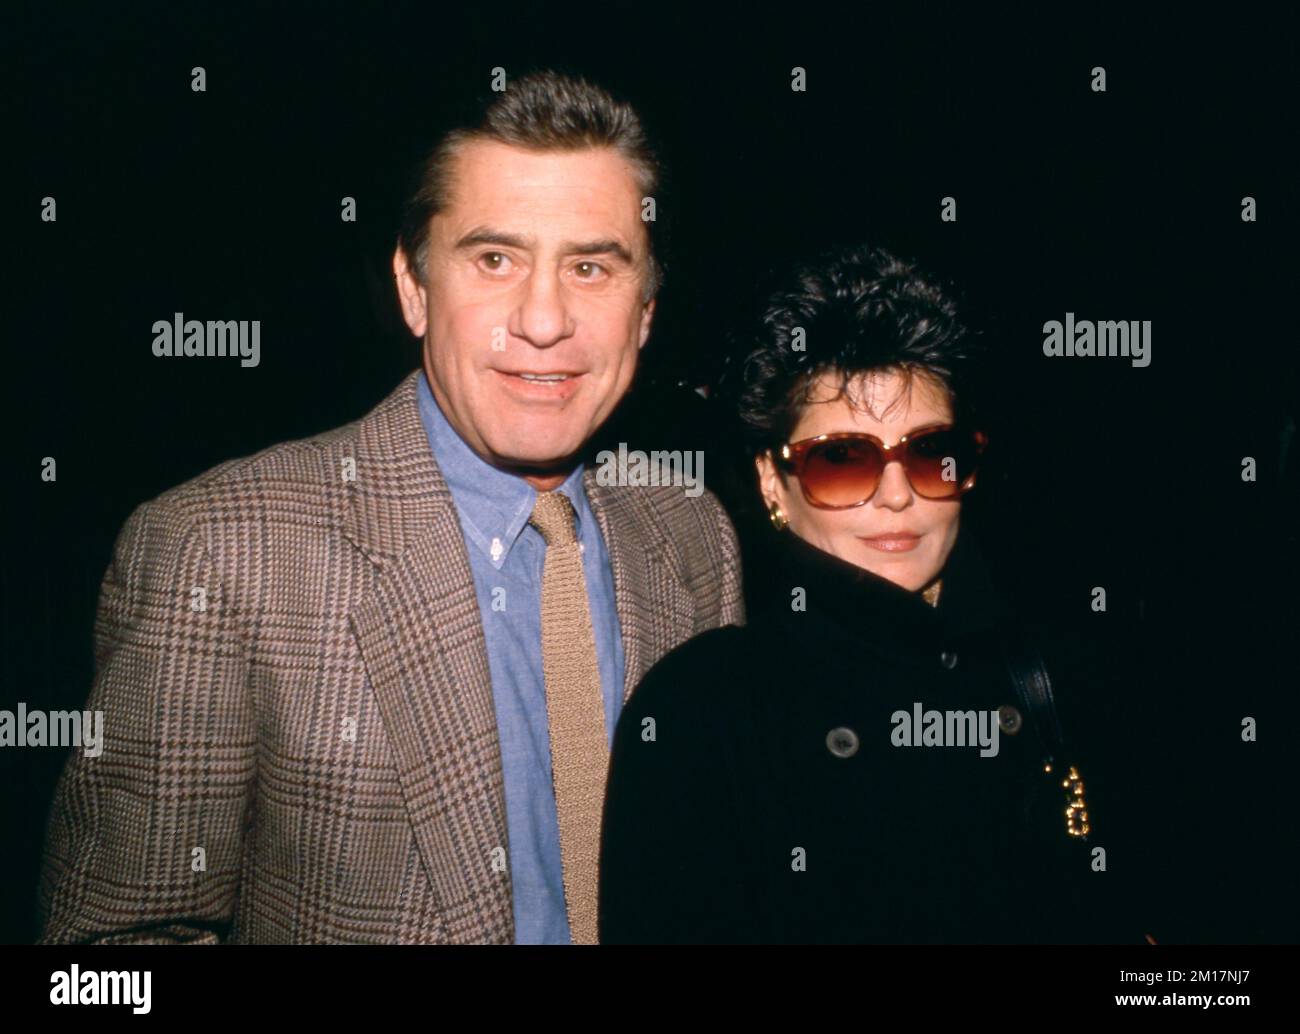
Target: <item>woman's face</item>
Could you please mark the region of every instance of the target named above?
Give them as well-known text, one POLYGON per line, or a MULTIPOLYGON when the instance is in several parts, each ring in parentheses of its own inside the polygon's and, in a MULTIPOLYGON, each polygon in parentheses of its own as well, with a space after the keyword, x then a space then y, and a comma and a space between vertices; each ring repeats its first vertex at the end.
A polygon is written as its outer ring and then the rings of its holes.
MULTIPOLYGON (((956 540, 961 500, 930 500, 914 492, 899 461, 887 464, 876 492, 864 505, 840 510, 819 509, 806 502, 797 478, 780 472, 766 453, 756 458, 761 491, 768 509, 775 502, 790 521, 788 531, 831 554, 913 591, 927 587, 942 570, 956 540)), ((851 380, 843 396, 836 398, 839 380, 824 376, 817 381, 809 402, 803 408, 790 439, 794 442, 828 433, 865 431, 891 447, 904 435, 921 428, 951 422, 953 415, 946 391, 932 379, 916 374, 909 380, 897 372, 872 372, 851 380)))

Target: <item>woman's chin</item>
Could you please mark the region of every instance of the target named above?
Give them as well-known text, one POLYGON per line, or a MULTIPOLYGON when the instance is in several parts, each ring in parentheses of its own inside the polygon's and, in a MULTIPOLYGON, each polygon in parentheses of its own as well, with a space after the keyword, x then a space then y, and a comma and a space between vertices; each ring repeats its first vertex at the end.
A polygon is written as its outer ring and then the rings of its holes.
POLYGON ((933 570, 933 565, 924 558, 894 554, 883 554, 869 547, 863 548, 859 545, 858 549, 852 550, 852 557, 844 557, 858 566, 909 591, 919 591, 932 581, 937 571, 933 570))

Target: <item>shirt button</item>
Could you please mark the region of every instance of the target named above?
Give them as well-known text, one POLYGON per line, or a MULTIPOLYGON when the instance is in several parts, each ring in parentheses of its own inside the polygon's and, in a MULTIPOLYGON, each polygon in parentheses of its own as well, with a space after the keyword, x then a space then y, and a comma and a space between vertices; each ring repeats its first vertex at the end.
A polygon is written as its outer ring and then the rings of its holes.
POLYGON ((857 735, 852 729, 845 727, 838 727, 827 733, 826 744, 831 753, 837 757, 844 758, 850 757, 856 753, 859 747, 859 739, 857 735))
POLYGON ((1010 705, 1003 705, 998 708, 998 718, 1001 731, 1009 735, 1016 735, 1022 727, 1023 719, 1018 709, 1010 705))
POLYGON ((958 660, 957 653, 945 650, 940 655, 939 661, 943 667, 950 670, 956 667, 958 660))
POLYGON ((504 551, 504 547, 500 539, 494 537, 491 544, 490 551, 491 558, 494 562, 499 560, 504 551))

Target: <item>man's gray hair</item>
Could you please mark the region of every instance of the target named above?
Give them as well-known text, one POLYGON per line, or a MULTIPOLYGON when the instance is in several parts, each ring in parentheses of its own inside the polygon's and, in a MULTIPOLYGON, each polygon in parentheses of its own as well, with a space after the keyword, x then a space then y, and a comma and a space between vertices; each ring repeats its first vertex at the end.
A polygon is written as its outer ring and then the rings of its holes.
MULTIPOLYGON (((651 146, 641 118, 631 105, 583 78, 553 71, 539 71, 510 82, 508 88, 481 106, 472 119, 446 133, 424 159, 414 188, 405 202, 398 243, 421 283, 427 279, 427 258, 431 218, 446 207, 449 200, 451 164, 461 147, 471 142, 492 141, 536 151, 568 151, 605 147, 613 148, 632 166, 642 198, 654 198, 661 187, 665 169, 651 146)), ((664 271, 656 219, 644 220, 649 244, 649 267, 644 298, 653 298, 662 284, 664 271)))

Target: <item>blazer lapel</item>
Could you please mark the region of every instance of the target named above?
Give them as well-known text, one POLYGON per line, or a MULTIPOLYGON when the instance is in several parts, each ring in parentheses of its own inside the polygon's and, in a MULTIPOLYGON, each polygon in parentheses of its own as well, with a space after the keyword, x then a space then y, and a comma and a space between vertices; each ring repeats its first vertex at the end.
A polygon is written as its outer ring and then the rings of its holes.
POLYGON ((681 576, 681 558, 663 529, 663 522, 644 489, 633 486, 604 486, 597 484, 596 471, 590 464, 584 472, 584 486, 603 536, 610 559, 625 657, 624 698, 625 702, 648 670, 661 656, 696 633, 696 607, 694 597, 681 576))
POLYGON ((514 942, 514 928, 508 867, 499 864, 508 848, 503 772, 488 660, 474 584, 454 503, 433 457, 418 411, 418 370, 359 424, 356 464, 343 531, 379 568, 373 586, 351 611, 351 623, 395 753, 400 782, 424 866, 439 900, 448 938, 454 943, 514 942))

